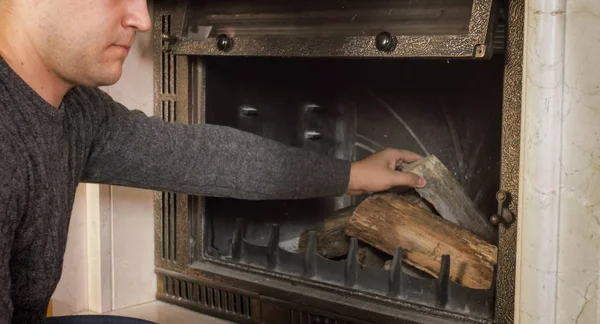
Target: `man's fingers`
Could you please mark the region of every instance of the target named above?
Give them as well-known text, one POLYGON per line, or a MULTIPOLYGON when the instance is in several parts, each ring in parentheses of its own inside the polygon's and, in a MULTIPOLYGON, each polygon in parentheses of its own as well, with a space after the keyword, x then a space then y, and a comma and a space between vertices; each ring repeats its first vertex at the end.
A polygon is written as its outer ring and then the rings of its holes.
POLYGON ((407 172, 391 171, 391 178, 393 182, 392 186, 406 186, 414 188, 421 188, 425 186, 426 182, 424 178, 413 173, 407 172))
POLYGON ((414 162, 423 158, 422 156, 414 152, 408 151, 409 150, 393 149, 388 149, 388 151, 390 155, 396 162, 398 165, 398 162, 403 162, 410 163, 414 162))

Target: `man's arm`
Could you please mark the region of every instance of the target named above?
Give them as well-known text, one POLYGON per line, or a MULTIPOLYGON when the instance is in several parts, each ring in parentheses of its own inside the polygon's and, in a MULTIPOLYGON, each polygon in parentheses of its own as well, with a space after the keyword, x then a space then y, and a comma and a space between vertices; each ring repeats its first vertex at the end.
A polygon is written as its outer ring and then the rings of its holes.
POLYGON ((277 142, 231 128, 211 125, 187 125, 168 123, 154 117, 150 118, 138 111, 130 111, 107 96, 99 94, 103 107, 96 107, 102 111, 95 112, 91 150, 82 178, 84 182, 104 183, 210 196, 229 197, 244 199, 278 199, 332 196, 344 194, 348 189, 351 162, 327 157, 317 153, 287 146, 277 142))

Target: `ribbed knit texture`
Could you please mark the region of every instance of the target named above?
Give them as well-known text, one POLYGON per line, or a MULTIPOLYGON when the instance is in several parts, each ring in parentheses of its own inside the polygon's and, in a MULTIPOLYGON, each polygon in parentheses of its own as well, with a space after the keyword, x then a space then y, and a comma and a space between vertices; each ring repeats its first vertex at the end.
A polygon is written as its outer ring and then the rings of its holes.
POLYGON ((209 125, 186 125, 167 123, 138 111, 129 111, 100 90, 78 87, 67 93, 59 110, 44 102, 0 57, 0 323, 40 323, 44 320, 47 304, 60 278, 70 218, 77 186, 81 182, 112 184, 201 195, 247 199, 292 199, 342 195, 346 191, 349 178, 350 163, 288 146, 231 128, 209 125))

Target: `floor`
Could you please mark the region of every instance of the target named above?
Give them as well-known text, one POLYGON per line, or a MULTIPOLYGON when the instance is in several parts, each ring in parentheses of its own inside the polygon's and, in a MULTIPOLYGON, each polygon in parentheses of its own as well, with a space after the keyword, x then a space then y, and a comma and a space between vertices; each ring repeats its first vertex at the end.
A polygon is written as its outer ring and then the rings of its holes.
MULTIPOLYGON (((106 313, 108 315, 115 315, 131 317, 142 319, 158 323, 159 324, 175 323, 182 324, 192 323, 197 324, 229 324, 233 322, 223 320, 202 314, 177 306, 158 301, 135 306, 106 313)), ((86 314, 94 314, 92 313, 83 313, 86 314)))

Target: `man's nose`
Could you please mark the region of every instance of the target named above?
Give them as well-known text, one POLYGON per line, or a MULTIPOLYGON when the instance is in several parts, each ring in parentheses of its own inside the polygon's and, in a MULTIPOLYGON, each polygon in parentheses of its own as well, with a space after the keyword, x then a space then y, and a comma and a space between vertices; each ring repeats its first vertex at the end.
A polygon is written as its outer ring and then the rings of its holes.
POLYGON ((126 18, 125 16, 124 25, 132 27, 140 31, 148 31, 151 27, 151 23, 147 5, 147 0, 134 0, 132 1, 128 1, 128 12, 126 18))

